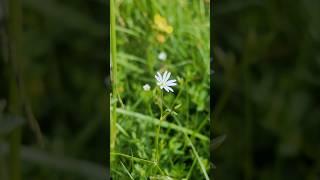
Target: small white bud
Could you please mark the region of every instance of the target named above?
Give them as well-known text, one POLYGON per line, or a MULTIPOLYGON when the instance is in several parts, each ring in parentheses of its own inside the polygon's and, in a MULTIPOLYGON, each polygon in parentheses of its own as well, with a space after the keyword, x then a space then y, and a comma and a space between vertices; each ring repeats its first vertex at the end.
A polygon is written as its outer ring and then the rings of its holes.
POLYGON ((143 87, 144 91, 149 91, 151 87, 150 86, 149 84, 145 84, 143 87))
POLYGON ((159 60, 164 61, 167 59, 167 54, 165 52, 161 52, 160 54, 159 52, 158 58, 159 60))

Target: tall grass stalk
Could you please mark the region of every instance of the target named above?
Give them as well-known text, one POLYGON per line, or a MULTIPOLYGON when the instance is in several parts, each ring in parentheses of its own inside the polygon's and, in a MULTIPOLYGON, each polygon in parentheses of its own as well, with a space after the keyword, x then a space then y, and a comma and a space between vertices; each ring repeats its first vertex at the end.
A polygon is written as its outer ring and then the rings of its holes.
MULTIPOLYGON (((117 99, 116 98, 117 94, 117 79, 116 81, 117 74, 117 64, 116 60, 117 56, 116 37, 116 19, 115 8, 116 8, 115 4, 115 0, 110 0, 110 24, 111 22, 110 31, 110 35, 111 39, 110 43, 111 51, 111 61, 112 69, 111 73, 112 87, 112 93, 111 100, 117 99)), ((116 111, 117 103, 113 103, 113 109, 111 115, 111 126, 110 147, 112 152, 115 146, 116 137, 117 129, 116 125, 117 123, 117 116, 116 111)))
POLYGON ((163 113, 163 92, 161 89, 161 94, 160 103, 159 107, 160 105, 160 111, 161 115, 160 113, 159 124, 157 130, 155 139, 156 145, 155 150, 156 148, 156 162, 159 163, 160 159, 160 153, 159 155, 160 151, 159 142, 159 137, 161 126, 161 122, 162 122, 164 118, 163 113))
MULTIPOLYGON (((21 49, 22 43, 21 45, 22 35, 22 17, 21 0, 11 0, 7 1, 8 5, 8 28, 10 48, 10 62, 12 66, 12 70, 11 77, 9 84, 10 90, 9 109, 10 113, 15 114, 21 114, 21 105, 19 101, 19 95, 17 77, 18 71, 18 65, 20 65, 21 55, 21 49)), ((20 157, 21 147, 21 128, 17 128, 11 132, 9 140, 10 140, 9 166, 9 175, 11 180, 21 180, 21 167, 20 163, 21 159, 20 157)))
POLYGON ((245 179, 248 180, 252 180, 253 178, 253 165, 252 150, 253 138, 252 140, 253 134, 253 123, 251 107, 250 98, 250 89, 251 85, 250 72, 250 65, 254 58, 254 56, 250 55, 253 53, 250 51, 252 48, 252 43, 254 39, 255 38, 253 34, 249 34, 247 38, 247 42, 246 49, 244 52, 242 66, 243 75, 244 89, 244 109, 245 111, 244 118, 246 121, 246 141, 247 146, 246 153, 246 164, 244 172, 245 172, 245 179))

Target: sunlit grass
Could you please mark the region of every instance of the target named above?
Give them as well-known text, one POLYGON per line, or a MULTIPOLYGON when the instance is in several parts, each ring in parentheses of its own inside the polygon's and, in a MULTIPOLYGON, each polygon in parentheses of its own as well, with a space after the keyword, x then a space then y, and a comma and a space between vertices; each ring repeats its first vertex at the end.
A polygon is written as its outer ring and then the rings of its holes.
POLYGON ((112 113, 116 113, 116 136, 111 136, 115 146, 111 153, 111 175, 115 179, 208 179, 209 161, 209 139, 210 135, 209 112, 209 42, 210 38, 209 1, 171 1, 167 0, 161 1, 150 1, 146 0, 136 1, 127 0, 123 1, 115 0, 116 30, 117 30, 116 41, 117 51, 112 50, 112 72, 118 75, 114 78, 116 86, 113 86, 113 97, 111 103, 111 118, 113 117, 112 113), (155 78, 157 72, 162 73, 166 71, 171 72, 171 79, 177 79, 177 86, 172 86, 173 92, 167 92, 168 89, 160 89, 155 78), (115 69, 114 63, 117 63, 117 69, 115 69))

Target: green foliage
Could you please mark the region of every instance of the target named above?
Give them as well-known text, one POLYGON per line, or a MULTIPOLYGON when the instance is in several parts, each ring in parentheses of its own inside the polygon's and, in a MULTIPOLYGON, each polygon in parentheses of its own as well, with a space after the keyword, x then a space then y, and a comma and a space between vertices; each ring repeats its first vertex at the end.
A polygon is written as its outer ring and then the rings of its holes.
POLYGON ((209 42, 210 38, 209 27, 209 1, 173 1, 167 0, 159 1, 141 0, 137 1, 131 0, 120 1, 116 0, 117 48, 118 50, 116 60, 118 66, 116 80, 118 96, 113 103, 117 103, 117 110, 112 107, 111 111, 117 111, 117 129, 116 144, 112 154, 111 172, 113 179, 206 179, 209 167, 209 139, 210 135, 209 112, 209 57, 209 42), (163 99, 154 77, 157 71, 170 70, 173 79, 177 79, 178 85, 174 87, 174 93, 163 92, 163 99), (163 30, 157 26, 157 19, 165 19, 163 30), (168 58, 164 61, 159 60, 158 55, 164 51, 168 58), (143 86, 148 83, 151 87, 150 91, 144 91, 143 86), (159 137, 159 143, 157 147, 157 137, 159 137), (160 127, 159 135, 156 131, 160 127))

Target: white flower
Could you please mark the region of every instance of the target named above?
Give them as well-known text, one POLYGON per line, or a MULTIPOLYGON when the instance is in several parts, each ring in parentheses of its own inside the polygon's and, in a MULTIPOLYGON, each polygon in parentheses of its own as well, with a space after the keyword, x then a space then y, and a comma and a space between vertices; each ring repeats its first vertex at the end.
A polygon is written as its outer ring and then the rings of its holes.
POLYGON ((149 91, 151 87, 150 86, 149 84, 145 84, 143 87, 144 91, 149 91))
POLYGON ((167 59, 167 54, 165 52, 161 52, 160 54, 159 52, 158 58, 159 60, 164 61, 167 59))
POLYGON ((155 74, 156 81, 157 79, 157 85, 160 86, 160 89, 165 89, 168 93, 169 91, 174 92, 172 88, 169 86, 175 86, 177 85, 176 82, 175 78, 174 80, 169 80, 171 73, 167 71, 165 71, 162 76, 158 71, 157 74, 156 76, 155 74))

